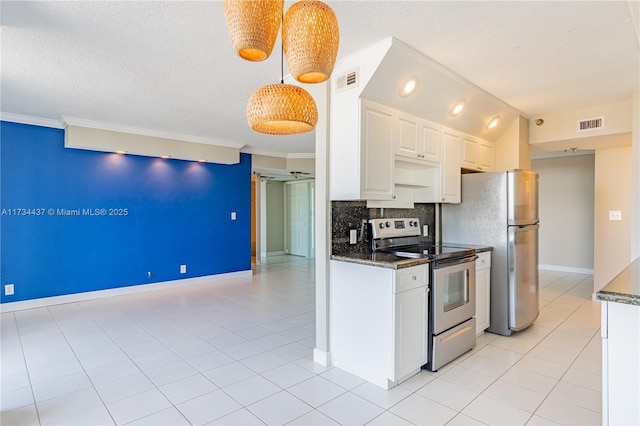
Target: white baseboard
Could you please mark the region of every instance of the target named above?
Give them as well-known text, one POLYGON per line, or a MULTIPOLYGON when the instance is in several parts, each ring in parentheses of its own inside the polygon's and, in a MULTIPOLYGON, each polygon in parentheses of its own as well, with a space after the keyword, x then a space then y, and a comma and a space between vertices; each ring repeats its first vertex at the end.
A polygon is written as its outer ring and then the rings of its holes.
POLYGON ((207 283, 236 278, 252 277, 252 270, 242 271, 176 280, 108 289, 81 293, 41 298, 0 304, 0 313, 43 307, 62 304, 80 302, 100 298, 125 295, 156 290, 207 283))
POLYGON ((329 366, 330 364, 330 352, 328 352, 322 351, 316 348, 313 351, 313 356, 314 362, 318 363, 324 366, 329 366))
POLYGON ((268 257, 275 256, 281 256, 286 254, 285 251, 277 251, 273 252, 267 252, 266 256, 268 257))
POLYGON ((540 264, 537 269, 544 270, 557 271, 564 272, 577 273, 593 275, 594 271, 593 269, 581 268, 570 267, 566 266, 552 265, 546 265, 540 264))

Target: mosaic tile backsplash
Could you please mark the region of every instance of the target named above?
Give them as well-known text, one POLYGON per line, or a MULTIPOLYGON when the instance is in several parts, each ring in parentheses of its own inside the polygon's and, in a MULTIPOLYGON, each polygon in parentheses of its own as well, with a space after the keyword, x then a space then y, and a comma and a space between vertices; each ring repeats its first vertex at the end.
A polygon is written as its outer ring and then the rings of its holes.
POLYGON ((332 201, 332 253, 337 254, 351 252, 367 252, 371 250, 371 233, 368 223, 369 219, 385 217, 386 218, 410 218, 417 217, 420 221, 421 226, 425 224, 429 225, 430 235, 435 236, 435 204, 424 204, 416 203, 414 209, 397 209, 385 208, 381 216, 381 208, 366 208, 366 201, 332 201), (349 244, 349 232, 352 228, 358 230, 358 244, 349 244))

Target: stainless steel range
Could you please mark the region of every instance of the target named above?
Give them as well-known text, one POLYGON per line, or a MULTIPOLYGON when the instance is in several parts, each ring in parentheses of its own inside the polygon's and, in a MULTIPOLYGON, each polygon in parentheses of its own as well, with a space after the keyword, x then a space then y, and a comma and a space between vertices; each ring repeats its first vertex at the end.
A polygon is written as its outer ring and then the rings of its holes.
POLYGON ((475 267, 476 251, 472 249, 434 244, 421 236, 419 219, 415 218, 386 219, 370 219, 372 235, 372 251, 383 252, 409 258, 427 258, 432 260, 430 267, 431 272, 428 323, 428 362, 423 368, 434 371, 471 349, 475 346, 475 267))

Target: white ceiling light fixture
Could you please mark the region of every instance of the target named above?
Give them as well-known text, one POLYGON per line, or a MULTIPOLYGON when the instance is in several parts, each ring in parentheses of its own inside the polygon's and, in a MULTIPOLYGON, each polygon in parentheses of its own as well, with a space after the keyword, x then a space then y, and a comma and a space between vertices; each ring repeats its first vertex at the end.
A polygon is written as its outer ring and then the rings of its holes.
POLYGON ((411 77, 411 78, 404 82, 401 89, 400 94, 400 95, 404 97, 408 96, 414 92, 417 87, 418 83, 418 78, 416 77, 411 77))
POLYGON ((450 114, 453 118, 454 117, 460 114, 465 107, 466 105, 466 101, 464 100, 459 100, 452 109, 450 114))
POLYGON ((484 128, 488 131, 492 130, 497 127, 500 122, 501 118, 501 116, 497 115, 499 116, 495 116, 490 120, 488 121, 486 127, 484 128))

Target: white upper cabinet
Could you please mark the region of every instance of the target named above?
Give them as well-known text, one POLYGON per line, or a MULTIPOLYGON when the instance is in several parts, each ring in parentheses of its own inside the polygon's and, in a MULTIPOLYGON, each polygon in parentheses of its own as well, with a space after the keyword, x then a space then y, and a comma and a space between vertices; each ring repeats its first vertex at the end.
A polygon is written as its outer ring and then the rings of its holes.
POLYGON ((363 99, 361 105, 362 110, 361 131, 361 144, 362 163, 361 190, 360 199, 377 200, 388 200, 394 198, 395 192, 393 175, 394 163, 394 110, 379 104, 363 99))
POLYGON ((460 135, 450 130, 443 130, 442 135, 442 148, 441 171, 441 194, 440 202, 447 203, 460 203, 461 199, 461 174, 459 158, 460 156, 460 135))
POLYGON ((440 162, 441 158, 441 127, 425 120, 421 120, 420 125, 420 130, 421 152, 423 156, 423 159, 434 162, 440 162))
POLYGON ((478 145, 478 161, 479 169, 483 171, 494 171, 495 165, 495 143, 481 140, 478 145))
POLYGON ((402 113, 398 113, 397 118, 397 126, 398 136, 397 141, 396 154, 410 158, 420 158, 419 151, 419 119, 410 115, 402 113))
POLYGON ((348 105, 337 105, 332 113, 331 150, 330 196, 332 200, 394 200, 395 188, 393 179, 396 123, 393 109, 367 100, 361 99, 357 113, 348 105))
POLYGON ((466 135, 461 140, 460 165, 462 168, 479 171, 493 171, 495 163, 495 147, 494 143, 482 140, 466 135))
POLYGON ((434 124, 411 115, 400 112, 397 113, 397 138, 396 155, 412 159, 436 162, 440 162, 440 148, 441 144, 440 137, 440 126, 434 124))

